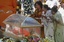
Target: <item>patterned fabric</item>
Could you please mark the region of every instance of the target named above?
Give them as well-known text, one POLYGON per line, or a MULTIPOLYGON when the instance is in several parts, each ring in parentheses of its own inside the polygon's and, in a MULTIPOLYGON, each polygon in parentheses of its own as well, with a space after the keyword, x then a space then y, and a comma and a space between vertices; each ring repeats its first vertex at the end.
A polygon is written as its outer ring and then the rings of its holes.
POLYGON ((24 14, 32 14, 33 12, 33 0, 22 0, 23 2, 24 14))

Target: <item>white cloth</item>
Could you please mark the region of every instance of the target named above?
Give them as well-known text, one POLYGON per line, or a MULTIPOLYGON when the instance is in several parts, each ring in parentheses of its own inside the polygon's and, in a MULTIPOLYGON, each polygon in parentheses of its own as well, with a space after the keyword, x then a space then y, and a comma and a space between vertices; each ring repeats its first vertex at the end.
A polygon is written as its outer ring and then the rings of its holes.
POLYGON ((54 25, 55 29, 54 31, 55 31, 54 33, 55 37, 54 35, 55 39, 55 42, 63 42, 63 31, 64 25, 62 25, 62 17, 60 13, 58 12, 54 15, 53 16, 56 21, 54 21, 54 25), (55 22, 57 21, 61 22, 59 23, 55 22))
POLYGON ((1 38, 0 41, 1 42, 3 42, 1 38))
POLYGON ((61 6, 58 10, 61 14, 62 16, 63 22, 64 24, 64 10, 61 6))
POLYGON ((45 37, 47 37, 52 40, 54 40, 54 29, 52 20, 48 17, 51 16, 52 16, 51 11, 52 10, 49 10, 45 13, 47 14, 43 14, 48 18, 46 19, 47 18, 43 18, 44 28, 45 37))
MULTIPOLYGON (((62 15, 62 20, 63 20, 62 22, 63 22, 64 25, 64 9, 61 7, 58 10, 61 14, 62 15)), ((63 35, 64 35, 64 27, 63 27, 63 35)), ((63 36, 64 37, 64 36, 63 36)), ((64 39, 64 38, 63 39, 64 39)))
POLYGON ((57 6, 61 5, 60 4, 57 0, 54 0, 50 1, 52 0, 47 0, 45 4, 46 4, 51 8, 56 5, 57 6))
POLYGON ((47 22, 47 26, 48 24, 47 31, 48 32, 47 37, 50 38, 52 40, 54 40, 54 28, 52 20, 51 21, 50 16, 52 16, 51 10, 49 10, 46 12, 47 22))

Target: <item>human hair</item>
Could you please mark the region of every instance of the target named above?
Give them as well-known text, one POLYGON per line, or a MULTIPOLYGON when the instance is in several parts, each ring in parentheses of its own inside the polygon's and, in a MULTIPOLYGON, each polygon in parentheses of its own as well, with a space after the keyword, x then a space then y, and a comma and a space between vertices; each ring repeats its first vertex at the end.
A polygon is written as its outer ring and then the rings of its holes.
POLYGON ((53 6, 51 10, 56 13, 58 11, 58 7, 57 6, 53 6))
POLYGON ((50 6, 49 8, 48 5, 44 4, 46 5, 43 5, 44 8, 48 10, 50 10, 50 6))
POLYGON ((37 4, 40 6, 41 10, 43 5, 41 1, 37 1, 34 5, 36 8, 36 4, 37 4))

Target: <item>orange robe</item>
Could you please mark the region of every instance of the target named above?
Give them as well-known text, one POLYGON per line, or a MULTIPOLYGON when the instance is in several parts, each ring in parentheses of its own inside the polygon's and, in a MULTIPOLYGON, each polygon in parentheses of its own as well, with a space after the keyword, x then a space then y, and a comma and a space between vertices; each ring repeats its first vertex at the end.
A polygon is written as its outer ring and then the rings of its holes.
POLYGON ((16 13, 17 0, 0 0, 0 11, 3 10, 3 12, 0 12, 0 26, 5 27, 4 23, 2 22, 10 15, 16 13), (8 11, 10 10, 13 11, 9 13, 5 13, 8 11))

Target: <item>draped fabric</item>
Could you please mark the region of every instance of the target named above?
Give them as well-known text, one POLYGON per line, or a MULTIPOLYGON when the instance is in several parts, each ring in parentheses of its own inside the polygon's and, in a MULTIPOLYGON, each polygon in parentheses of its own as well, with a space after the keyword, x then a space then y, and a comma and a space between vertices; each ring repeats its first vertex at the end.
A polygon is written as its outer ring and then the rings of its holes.
POLYGON ((4 20, 10 15, 14 13, 16 13, 17 0, 0 0, 0 26, 4 27, 6 25, 3 24, 3 20, 4 20), (13 11, 9 13, 6 13, 10 11, 13 11))

